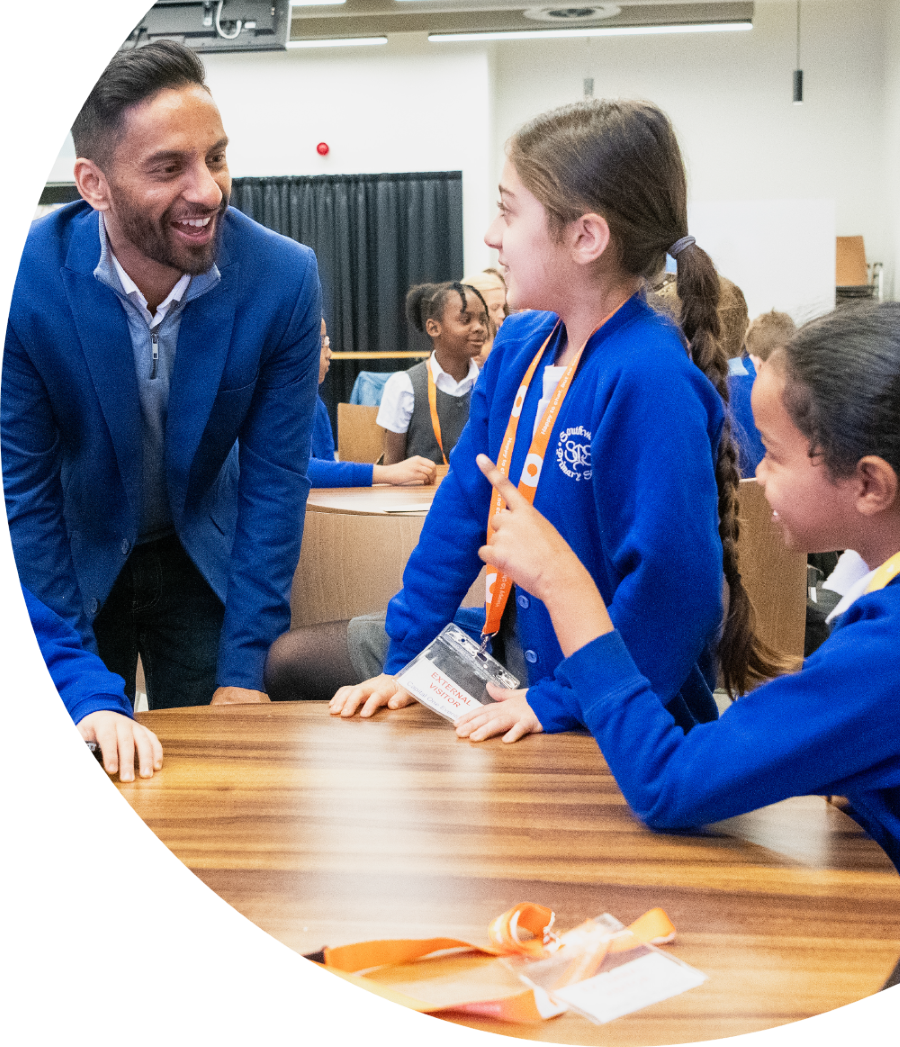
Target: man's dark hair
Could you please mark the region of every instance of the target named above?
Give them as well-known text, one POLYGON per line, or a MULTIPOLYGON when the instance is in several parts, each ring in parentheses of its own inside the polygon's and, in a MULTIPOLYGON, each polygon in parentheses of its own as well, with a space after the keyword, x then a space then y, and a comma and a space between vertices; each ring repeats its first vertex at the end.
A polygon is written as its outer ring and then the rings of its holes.
POLYGON ((204 66, 194 51, 172 40, 160 40, 136 50, 118 52, 110 62, 91 91, 72 127, 76 156, 94 160, 102 169, 108 166, 120 136, 125 113, 130 108, 148 99, 164 88, 176 89, 192 85, 206 88, 204 66))

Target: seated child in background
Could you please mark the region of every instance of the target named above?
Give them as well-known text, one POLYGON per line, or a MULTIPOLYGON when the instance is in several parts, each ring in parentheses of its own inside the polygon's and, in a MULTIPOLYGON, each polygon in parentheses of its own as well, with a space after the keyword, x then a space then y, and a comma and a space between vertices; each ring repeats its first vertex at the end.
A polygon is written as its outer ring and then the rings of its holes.
POLYGON ((487 308, 490 322, 489 334, 480 353, 474 360, 479 368, 483 367, 493 345, 493 341, 503 322, 509 314, 507 302, 507 290, 505 281, 496 269, 489 269, 463 279, 464 285, 474 287, 481 295, 487 308))
POLYGON ((444 466, 468 419, 471 391, 480 372, 475 362, 488 337, 489 323, 485 302, 478 290, 458 282, 422 284, 410 289, 406 301, 407 318, 416 329, 428 335, 434 349, 429 359, 391 377, 386 383, 376 423, 386 430, 384 460, 386 465, 395 464, 410 456, 421 456, 444 466))
POLYGON ((758 372, 761 364, 777 349, 781 348, 792 338, 797 329, 795 323, 788 314, 774 310, 756 317, 747 329, 745 337, 745 350, 758 372))
MULTIPOLYGON (((495 535, 479 554, 546 604, 565 658, 555 671, 567 684, 574 715, 590 729, 632 810, 652 828, 684 829, 730 817, 799 794, 841 795, 849 798, 854 816, 900 868, 900 719, 895 713, 900 682, 900 331, 900 303, 885 303, 838 311, 808 325, 763 365, 753 391, 753 410, 767 450, 757 475, 788 547, 815 551, 853 546, 871 571, 862 593, 843 611, 827 641, 795 672, 762 685, 730 706, 719 719, 683 733, 638 671, 590 576, 561 536, 482 455, 478 463, 509 506, 494 517, 495 535)), ((498 703, 462 717, 456 732, 475 741, 505 732, 506 742, 543 728, 521 691, 491 689, 498 703)))
MULTIPOLYGON (((750 402, 750 394, 757 373, 753 363, 746 355, 743 341, 748 328, 749 316, 745 298, 740 288, 727 278, 719 276, 720 292, 718 311, 720 326, 719 338, 728 361, 729 412, 732 438, 737 448, 739 457, 738 467, 742 478, 752 478, 757 465, 764 455, 764 449, 753 419, 750 402)), ((651 305, 668 313, 681 322, 681 303, 677 293, 674 279, 667 279, 648 299, 651 305)))
POLYGON ((108 671, 98 656, 84 649, 79 636, 66 622, 23 587, 26 606, 43 657, 51 677, 69 713, 85 741, 99 745, 105 770, 110 774, 119 773, 121 782, 133 781, 136 759, 141 777, 148 778, 162 768, 163 750, 155 734, 134 721, 130 702, 125 695, 123 678, 108 671))
MULTIPOLYGON (((313 427, 309 476, 312 487, 320 488, 343 487, 363 487, 375 484, 408 485, 429 484, 434 483, 436 472, 434 463, 418 455, 392 465, 384 465, 337 461, 333 434, 326 406, 320 396, 317 401, 313 427)), ((324 317, 321 323, 321 346, 319 385, 323 382, 330 367, 331 351, 324 317)))
POLYGON ((750 391, 762 364, 775 350, 780 349, 788 342, 796 330, 796 325, 787 313, 778 313, 773 310, 757 317, 746 330, 740 359, 728 361, 731 368, 727 383, 732 387, 732 405, 737 423, 743 428, 745 439, 741 449, 741 476, 752 476, 765 453, 750 407, 750 391))

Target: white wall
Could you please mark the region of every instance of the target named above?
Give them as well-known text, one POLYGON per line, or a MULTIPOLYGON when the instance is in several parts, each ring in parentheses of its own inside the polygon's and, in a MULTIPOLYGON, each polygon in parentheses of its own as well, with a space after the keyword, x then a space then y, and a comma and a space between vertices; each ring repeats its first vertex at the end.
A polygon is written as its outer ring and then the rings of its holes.
MULTIPOLYGON (((229 140, 229 165, 233 176, 300 175, 458 170, 463 172, 464 222, 465 271, 481 269, 491 261, 482 237, 490 217, 484 189, 491 174, 492 116, 489 58, 486 49, 440 50, 419 36, 398 36, 381 48, 317 50, 203 56, 209 86, 221 111, 229 140), (327 156, 320 156, 315 148, 322 140, 331 147, 327 156)), ((47 180, 71 181, 74 150, 69 136, 47 180)))
MULTIPOLYGON (((497 48, 495 156, 506 138, 520 123, 543 109, 582 98, 584 76, 594 77, 594 95, 652 99, 669 113, 678 132, 687 163, 691 197, 696 202, 734 201, 834 200, 836 235, 864 234, 869 260, 889 260, 900 247, 884 221, 889 183, 897 181, 898 161, 891 181, 883 174, 884 90, 881 56, 884 9, 897 0, 832 0, 803 3, 801 64, 805 75, 804 105, 791 104, 791 76, 795 63, 795 4, 757 0, 752 33, 614 38, 548 43, 505 43, 497 48)), ((900 123, 900 84, 892 123, 900 123)))
POLYGON ((887 0, 884 30, 884 68, 885 84, 883 121, 884 163, 879 196, 883 202, 885 217, 885 262, 886 294, 900 300, 900 4, 895 0, 887 0))
POLYGON ((484 52, 441 52, 419 40, 400 37, 381 48, 332 51, 300 50, 255 56, 231 55, 206 56, 208 80, 231 139, 229 162, 233 176, 463 170, 464 252, 466 270, 482 268, 489 262, 482 238, 489 216, 483 190, 490 172, 490 89, 488 59, 484 52), (328 156, 319 156, 315 146, 323 140, 331 147, 328 156))
MULTIPOLYGON (((230 160, 234 175, 300 174, 459 169, 463 170, 465 268, 477 270, 492 260, 481 239, 493 208, 504 140, 519 124, 545 109, 581 98, 583 77, 594 77, 596 95, 651 98, 669 113, 679 133, 688 166, 691 195, 694 202, 833 201, 837 235, 864 235, 869 261, 884 260, 889 277, 900 254, 900 207, 893 204, 900 178, 900 0, 804 0, 801 62, 805 75, 805 103, 791 105, 791 76, 795 60, 795 5, 793 0, 757 0, 753 31, 746 33, 456 45, 429 45, 423 35, 393 36, 385 48, 206 56, 209 80, 231 137, 230 160), (318 157, 314 146, 324 139, 332 148, 327 158, 318 157)), ((71 153, 53 174, 67 179, 71 153)))

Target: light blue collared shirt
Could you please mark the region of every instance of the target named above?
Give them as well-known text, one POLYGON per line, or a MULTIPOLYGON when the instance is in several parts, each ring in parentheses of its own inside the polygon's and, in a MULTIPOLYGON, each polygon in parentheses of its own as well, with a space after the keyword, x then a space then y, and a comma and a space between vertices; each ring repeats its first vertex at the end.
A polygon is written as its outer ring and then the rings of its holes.
POLYGON ((125 312, 130 335, 141 409, 143 454, 142 471, 143 501, 137 543, 153 540, 172 532, 172 522, 165 475, 165 435, 171 374, 174 362, 181 319, 185 305, 213 288, 222 279, 215 263, 207 272, 196 276, 183 275, 154 316, 149 313, 146 299, 116 259, 111 249, 101 211, 99 218, 101 256, 94 277, 115 292, 125 312))

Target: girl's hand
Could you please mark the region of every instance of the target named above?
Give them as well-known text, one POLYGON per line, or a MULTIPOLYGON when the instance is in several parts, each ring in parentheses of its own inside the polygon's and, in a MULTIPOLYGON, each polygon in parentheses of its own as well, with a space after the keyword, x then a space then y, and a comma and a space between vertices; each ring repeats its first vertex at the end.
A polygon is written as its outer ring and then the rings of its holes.
POLYGON ((396 464, 383 466, 377 464, 373 468, 373 484, 389 484, 398 486, 421 485, 429 485, 434 483, 436 475, 436 466, 434 462, 421 456, 414 456, 396 464))
POLYGON ((527 689, 509 690, 493 684, 487 684, 488 691, 497 704, 489 705, 465 714, 455 725, 457 735, 475 742, 483 740, 504 732, 503 741, 507 743, 515 742, 529 733, 542 733, 543 728, 526 699, 527 689))
POLYGON ((360 716, 364 718, 372 716, 379 708, 386 706, 391 709, 397 709, 412 704, 415 700, 403 687, 398 684, 393 676, 383 674, 365 681, 358 685, 341 687, 329 702, 329 710, 332 715, 339 715, 344 718, 352 717, 362 704, 360 716))
POLYGON ((596 638, 612 631, 613 626, 604 602, 588 571, 552 524, 541 515, 485 455, 478 455, 477 462, 480 469, 498 492, 507 506, 492 518, 493 534, 489 544, 478 549, 480 558, 511 577, 515 583, 544 603, 550 615, 563 655, 567 657, 596 638))

